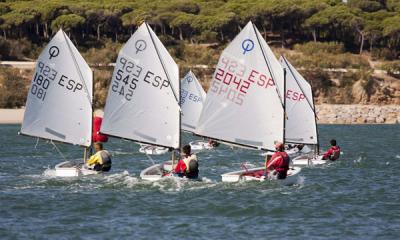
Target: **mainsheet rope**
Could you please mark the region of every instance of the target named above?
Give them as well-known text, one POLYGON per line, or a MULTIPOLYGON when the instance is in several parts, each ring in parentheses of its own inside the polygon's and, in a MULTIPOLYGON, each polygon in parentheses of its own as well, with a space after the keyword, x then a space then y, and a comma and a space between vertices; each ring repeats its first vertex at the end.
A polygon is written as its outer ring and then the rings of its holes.
POLYGON ((64 155, 55 144, 51 139, 50 142, 61 156, 63 159, 67 161, 66 157, 64 155))

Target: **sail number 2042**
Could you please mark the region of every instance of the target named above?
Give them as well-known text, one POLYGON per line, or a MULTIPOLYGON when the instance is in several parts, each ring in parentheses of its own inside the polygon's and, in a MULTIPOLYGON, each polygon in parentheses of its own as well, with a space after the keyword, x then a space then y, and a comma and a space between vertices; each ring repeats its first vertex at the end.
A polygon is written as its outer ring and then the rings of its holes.
POLYGON ((249 89, 253 85, 265 89, 275 85, 273 79, 266 74, 251 68, 245 65, 234 59, 227 56, 222 56, 218 63, 210 89, 212 93, 213 92, 219 95, 223 95, 230 101, 241 106, 243 103, 246 95, 249 89))

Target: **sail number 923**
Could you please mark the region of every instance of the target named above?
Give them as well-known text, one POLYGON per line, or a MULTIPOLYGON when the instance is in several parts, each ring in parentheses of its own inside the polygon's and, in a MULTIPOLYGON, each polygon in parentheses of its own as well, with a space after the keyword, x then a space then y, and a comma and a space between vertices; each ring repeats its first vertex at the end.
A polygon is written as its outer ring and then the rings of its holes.
POLYGON ((150 71, 143 71, 143 67, 140 66, 131 61, 130 61, 123 57, 120 57, 117 61, 117 65, 114 72, 111 90, 119 95, 124 97, 127 101, 131 101, 135 90, 139 83, 139 81, 149 85, 150 86, 161 90, 169 86, 169 81, 164 79, 150 71))

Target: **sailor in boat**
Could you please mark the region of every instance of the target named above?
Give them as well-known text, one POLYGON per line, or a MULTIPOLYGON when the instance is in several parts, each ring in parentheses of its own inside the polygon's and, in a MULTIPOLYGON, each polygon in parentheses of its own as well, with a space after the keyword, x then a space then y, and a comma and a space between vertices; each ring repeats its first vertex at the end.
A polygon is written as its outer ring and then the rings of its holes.
POLYGON ((184 145, 182 149, 183 157, 184 158, 180 159, 174 171, 179 177, 185 177, 191 179, 197 179, 199 171, 198 166, 199 166, 198 162, 197 157, 196 155, 191 153, 191 149, 190 145, 184 145))
POLYGON ((287 176, 287 172, 289 168, 290 159, 288 155, 284 150, 284 144, 280 142, 276 142, 275 147, 276 151, 275 152, 269 160, 268 154, 267 156, 265 164, 266 168, 266 173, 267 173, 269 177, 271 177, 279 179, 285 179, 287 176))
POLYGON ((96 152, 95 154, 90 157, 86 164, 87 165, 89 169, 94 169, 92 170, 106 172, 110 170, 112 165, 111 156, 109 152, 103 149, 103 144, 100 142, 95 142, 94 145, 96 152))
POLYGON ((285 146, 285 150, 292 150, 296 149, 296 152, 300 151, 304 148, 304 144, 289 144, 285 146))
POLYGON ((340 156, 340 150, 341 152, 339 145, 338 147, 335 139, 332 139, 330 142, 331 146, 324 154, 322 159, 325 160, 329 160, 333 161, 337 160, 340 156))
POLYGON ((208 141, 209 146, 214 147, 214 148, 219 146, 219 143, 217 141, 210 139, 208 141))
POLYGON ((304 144, 296 144, 295 147, 296 149, 297 147, 298 151, 300 151, 304 148, 304 144))

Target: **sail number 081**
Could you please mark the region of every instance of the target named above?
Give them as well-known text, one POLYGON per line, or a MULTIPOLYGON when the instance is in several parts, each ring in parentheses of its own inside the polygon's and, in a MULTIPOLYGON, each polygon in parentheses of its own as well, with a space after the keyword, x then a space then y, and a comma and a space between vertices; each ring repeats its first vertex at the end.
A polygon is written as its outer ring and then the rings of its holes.
POLYGON ((46 91, 48 88, 50 84, 50 81, 46 78, 44 78, 41 74, 37 73, 36 73, 30 90, 31 94, 35 95, 38 98, 43 101, 45 101, 44 100, 46 96, 46 91))

